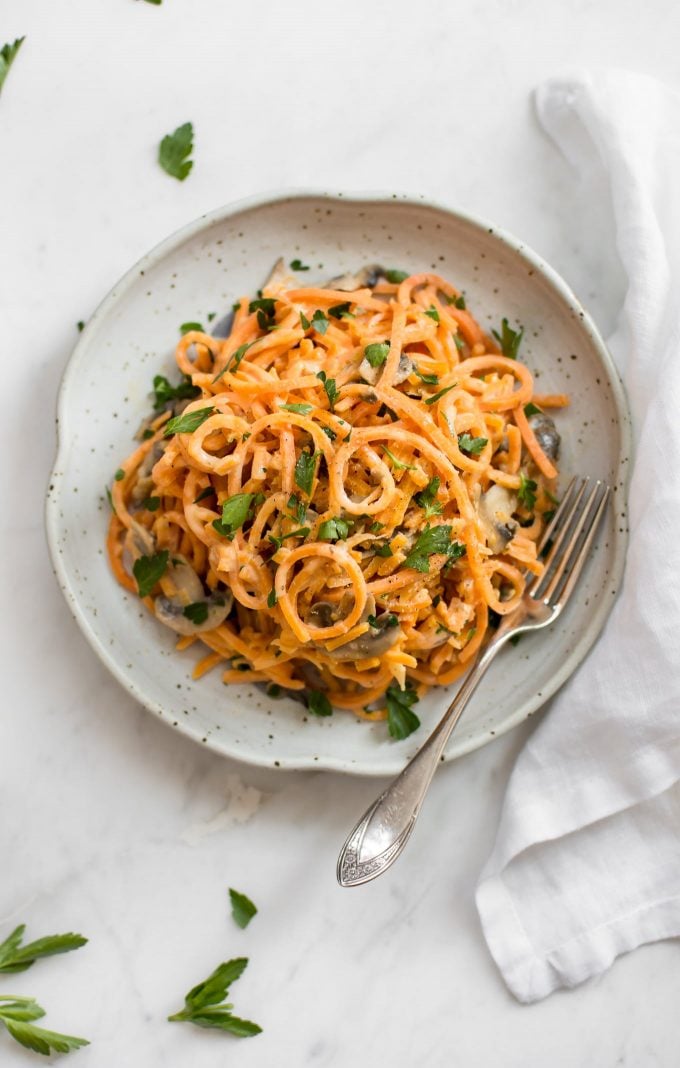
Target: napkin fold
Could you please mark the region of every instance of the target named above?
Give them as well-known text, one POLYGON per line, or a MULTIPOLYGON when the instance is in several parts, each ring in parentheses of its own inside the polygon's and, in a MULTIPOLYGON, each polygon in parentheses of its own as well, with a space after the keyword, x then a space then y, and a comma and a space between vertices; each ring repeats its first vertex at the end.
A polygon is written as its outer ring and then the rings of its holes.
POLYGON ((680 94, 650 78, 617 70, 550 81, 535 93, 539 120, 573 166, 583 173, 604 167, 612 200, 619 255, 628 279, 626 299, 610 347, 626 386, 633 419, 634 447, 629 497, 630 539, 623 585, 602 636, 579 671, 565 687, 519 757, 509 783, 494 850, 479 881, 476 900, 487 944, 510 990, 522 1002, 536 1001, 560 986, 572 986, 606 969, 618 955, 646 942, 680 935, 680 195, 677 187, 680 164, 680 94))

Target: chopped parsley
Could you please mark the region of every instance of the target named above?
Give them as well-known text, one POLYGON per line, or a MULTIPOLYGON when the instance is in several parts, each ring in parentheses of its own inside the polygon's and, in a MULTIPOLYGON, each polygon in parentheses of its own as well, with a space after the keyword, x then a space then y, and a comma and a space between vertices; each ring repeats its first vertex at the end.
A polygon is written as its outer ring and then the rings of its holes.
POLYGON ((424 374, 420 372, 417 368, 414 368, 414 372, 419 379, 424 383, 430 385, 437 385, 439 381, 438 375, 432 374, 424 374))
POLYGON ((164 428, 164 437, 171 436, 176 433, 192 433, 197 429, 211 416, 214 411, 214 405, 209 406, 188 412, 173 418, 168 421, 164 428))
POLYGON ((323 692, 312 690, 306 694, 307 707, 309 711, 315 715, 322 717, 327 717, 332 715, 333 710, 329 700, 323 692))
POLYGON ((231 537, 236 530, 240 528, 249 517, 255 497, 254 493, 240 493, 227 498, 222 505, 222 514, 221 518, 213 521, 213 527, 222 536, 231 537))
POLYGON ((387 281, 392 284, 399 284, 405 280, 410 276, 408 272, 397 269, 388 269, 383 273, 387 281))
POLYGON ((1 90, 10 68, 26 36, 14 40, 13 44, 7 43, 0 48, 0 90, 1 90))
POLYGON ((433 304, 430 308, 425 311, 425 314, 435 321, 436 323, 440 323, 440 316, 438 311, 433 304))
POLYGON ((143 555, 133 562, 133 574, 137 583, 139 596, 143 598, 149 595, 157 583, 167 570, 169 554, 168 550, 163 550, 152 555, 143 555))
POLYGON ((141 507, 146 510, 153 512, 157 511, 159 509, 161 502, 161 498, 157 496, 152 496, 144 499, 141 503, 141 507))
POLYGON ((166 377, 162 375, 156 375, 153 380, 154 410, 158 411, 167 404, 176 400, 193 399, 200 395, 201 391, 199 387, 194 386, 189 376, 185 375, 182 381, 176 386, 172 386, 166 377))
POLYGON ((313 405, 306 403, 292 403, 288 404, 280 405, 280 410, 283 410, 303 415, 308 415, 313 409, 313 405))
POLYGON ((183 609, 183 615, 196 625, 201 625, 208 619, 208 604, 204 600, 186 605, 183 609))
POLYGON ((191 122, 187 122, 178 127, 173 133, 165 136, 160 143, 158 157, 160 165, 169 175, 181 181, 185 180, 193 166, 193 161, 188 158, 193 150, 193 126, 191 122))
POLYGON ((456 297, 447 298, 449 304, 454 306, 460 310, 466 310, 466 303, 464 295, 461 294, 456 297))
POLYGON ((200 322, 192 321, 187 321, 189 322, 182 323, 179 328, 182 335, 192 331, 205 332, 204 327, 200 322))
POLYGON ((290 268, 294 271, 301 272, 310 270, 309 266, 302 263, 302 262, 299 258, 295 258, 289 264, 290 268))
POLYGON ((442 505, 436 498, 441 482, 439 476, 435 476, 430 481, 425 488, 413 497, 420 508, 424 509, 426 519, 441 513, 443 509, 442 505))
POLYGON ((85 326, 85 322, 83 321, 78 321, 76 325, 77 325, 77 329, 79 333, 83 331, 85 326))
POLYGON ((376 555, 384 558, 388 558, 393 556, 393 552, 389 544, 390 543, 385 542, 379 547, 374 550, 376 555))
POLYGON ((318 309, 312 315, 311 326, 321 335, 325 334, 328 328, 329 323, 328 319, 322 310, 318 309))
POLYGON ((249 313, 260 311, 262 311, 268 320, 273 320, 275 313, 275 306, 276 302, 275 298, 266 298, 260 297, 257 299, 250 301, 248 308, 249 313))
POLYGON ((390 613, 379 617, 370 614, 367 618, 368 625, 375 629, 389 629, 398 626, 398 618, 394 613, 390 613))
POLYGON ((542 414, 542 410, 538 406, 532 402, 530 402, 524 406, 524 415, 528 418, 536 414, 542 414))
POLYGON ((348 535, 351 521, 339 517, 335 517, 325 521, 320 525, 317 537, 321 541, 328 541, 345 540, 348 535))
POLYGON ((208 486, 208 487, 201 491, 201 493, 194 499, 194 503, 197 503, 213 495, 217 496, 216 495, 216 491, 212 486, 208 486))
POLYGON ((307 451, 303 451, 298 458, 295 467, 294 474, 295 484, 310 497, 312 488, 316 465, 316 455, 310 455, 307 451))
POLYGON ((232 916, 237 925, 241 928, 245 928, 256 914, 258 910, 252 901, 245 895, 229 887, 229 893, 232 909, 232 916))
POLYGON ((284 541, 293 537, 306 537, 310 532, 310 527, 302 527, 281 536, 268 535, 268 539, 274 547, 276 553, 280 549, 284 541))
POLYGON ((537 482, 526 477, 523 472, 520 472, 520 486, 517 494, 518 500, 528 511, 532 511, 536 502, 536 498, 537 482))
POLYGON ((328 379, 325 371, 321 370, 316 376, 323 384, 329 403, 330 408, 332 411, 338 395, 338 391, 335 379, 328 379))
POLYGON ((377 368, 385 362, 389 354, 390 342, 386 342, 372 343, 365 347, 364 356, 371 367, 377 368))
POLYGON ((503 318, 501 326, 501 331, 500 335, 495 329, 492 332, 499 344, 502 352, 505 357, 516 360, 524 332, 523 326, 517 331, 513 330, 510 326, 507 318, 503 318))
POLYGON ((469 455, 478 455, 488 443, 488 439, 481 437, 471 437, 468 433, 458 434, 458 444, 461 451, 469 455))
POLYGON ((392 463, 396 470, 414 470, 416 469, 415 465, 408 464, 399 460, 387 447, 383 445, 383 450, 392 463))
POLYGON ((295 494, 291 494, 287 502, 287 506, 293 513, 290 517, 299 523, 303 523, 306 517, 307 507, 305 503, 299 499, 295 494))
POLYGON ((344 317, 352 317, 350 310, 351 303, 348 301, 328 308, 328 315, 337 319, 341 319, 344 317))
POLYGON ((125 477, 125 471, 120 467, 115 473, 114 478, 117 481, 122 481, 125 477))
POLYGON ((420 727, 420 721, 418 717, 412 710, 412 706, 417 703, 419 699, 414 689, 409 686, 403 690, 398 687, 396 683, 392 683, 386 690, 386 698, 388 717, 388 729, 390 736, 396 740, 403 740, 420 727))
POLYGON ((275 589, 272 588, 269 593, 267 599, 267 606, 272 609, 277 603, 277 595, 275 589))
POLYGON ((213 378, 213 383, 218 381, 229 369, 230 371, 233 362, 233 371, 237 370, 246 352, 255 342, 249 342, 242 345, 231 355, 224 368, 213 378))
POLYGON ((429 572, 429 557, 434 554, 445 553, 452 561, 465 553, 465 546, 450 540, 451 530, 451 525, 439 525, 434 527, 429 527, 420 534, 413 547, 404 562, 404 566, 413 568, 424 573, 429 572))
POLYGON ((311 324, 303 312, 300 312, 300 321, 302 326, 305 331, 310 328, 311 324))
POLYGON ((433 405, 436 402, 440 399, 457 385, 457 383, 452 383, 452 384, 442 389, 432 396, 424 399, 424 403, 429 406, 433 405))

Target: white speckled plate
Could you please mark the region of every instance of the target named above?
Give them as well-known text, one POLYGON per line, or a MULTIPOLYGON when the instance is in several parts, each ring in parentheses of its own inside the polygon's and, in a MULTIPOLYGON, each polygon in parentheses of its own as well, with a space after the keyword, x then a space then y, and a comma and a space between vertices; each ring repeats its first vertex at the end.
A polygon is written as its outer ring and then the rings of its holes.
POLYGON ((432 692, 418 707, 424 728, 400 744, 390 740, 384 724, 369 724, 341 711, 328 719, 309 718, 296 701, 270 699, 253 686, 225 687, 216 671, 196 682, 190 678, 197 651, 174 652, 174 635, 152 618, 112 579, 103 550, 108 518, 104 488, 131 447, 132 436, 148 409, 152 375, 172 372, 179 323, 227 311, 237 296, 257 290, 278 256, 299 257, 313 268, 304 280, 311 283, 371 261, 414 271, 435 269, 465 291, 469 305, 483 325, 497 325, 504 314, 526 326, 521 356, 538 378, 540 392, 569 391, 573 404, 557 417, 563 440, 561 467, 564 480, 576 473, 604 478, 615 487, 614 502, 574 603, 552 628, 502 652, 473 699, 447 749, 448 760, 470 751, 525 719, 564 683, 594 642, 610 610, 622 574, 626 538, 625 489, 629 450, 629 423, 624 393, 609 355, 594 326, 565 283, 546 264, 514 238, 479 221, 428 202, 391 195, 344 196, 310 192, 294 192, 240 202, 200 218, 158 246, 126 274, 98 308, 79 339, 64 377, 59 400, 59 448, 47 498, 47 531, 57 577, 79 625, 99 657, 128 691, 172 727, 224 754, 255 764, 293 768, 325 768, 370 775, 396 773, 421 743, 452 696, 453 688, 432 692))

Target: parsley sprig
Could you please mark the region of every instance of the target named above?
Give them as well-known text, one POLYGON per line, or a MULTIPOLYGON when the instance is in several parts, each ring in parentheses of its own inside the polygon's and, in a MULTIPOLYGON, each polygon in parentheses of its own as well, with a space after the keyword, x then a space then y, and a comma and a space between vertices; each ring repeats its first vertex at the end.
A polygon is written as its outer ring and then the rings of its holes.
POLYGON ((331 379, 327 378, 326 372, 322 370, 315 375, 322 383, 328 399, 331 412, 334 408, 334 405, 338 395, 337 385, 335 379, 331 379))
POLYGON ((193 166, 193 161, 188 158, 193 150, 193 125, 190 121, 178 127, 173 133, 165 136, 161 141, 159 147, 158 160, 161 166, 170 176, 174 177, 180 181, 184 181, 189 174, 193 166))
POLYGON ((426 528, 419 536, 410 552, 404 560, 404 566, 413 568, 424 573, 429 573, 429 556, 444 553, 452 561, 465 554, 465 546, 457 542, 451 540, 451 525, 442 524, 437 526, 426 528))
POLYGON ((88 1045, 88 1040, 48 1030, 37 1025, 35 1021, 45 1016, 45 1010, 32 998, 13 995, 2 995, 0 999, 0 1022, 11 1036, 21 1045, 28 1049, 46 1056, 52 1053, 68 1053, 88 1045))
POLYGON ((263 1029, 253 1022, 234 1016, 231 1011, 233 1005, 224 1001, 230 987, 243 973, 248 963, 248 958, 237 958, 220 964, 208 978, 190 990, 185 998, 185 1005, 183 1009, 167 1018, 171 1022, 181 1021, 188 1022, 204 1028, 217 1029, 229 1032, 239 1037, 250 1037, 260 1033, 263 1029))
POLYGON ((434 476, 423 490, 415 494, 414 499, 417 505, 425 511, 425 518, 428 519, 435 515, 441 514, 443 510, 443 506, 437 499, 437 495, 441 482, 439 476, 434 476))
POLYGON ((143 598, 150 595, 155 586, 167 569, 169 554, 168 550, 163 550, 152 555, 143 555, 133 562, 133 574, 137 583, 139 596, 143 598))
POLYGON ((214 412, 214 406, 210 405, 205 407, 187 412, 173 418, 168 421, 164 428, 164 436, 167 437, 177 433, 192 433, 202 425, 214 412))
POLYGON ((193 399, 201 394, 200 387, 194 386, 189 376, 185 375, 182 381, 176 386, 172 386, 166 377, 162 375, 156 375, 153 380, 154 410, 159 411, 167 404, 176 400, 193 399))
POLYGON ((520 472, 520 486, 518 490, 518 501, 529 511, 533 511, 536 501, 537 482, 529 478, 522 472, 520 472))
POLYGON ((386 690, 386 700, 388 716, 388 730, 391 737, 397 740, 403 740, 420 727, 420 721, 418 717, 412 710, 412 706, 417 703, 419 699, 416 692, 407 683, 407 688, 403 690, 398 687, 396 683, 392 683, 386 690))
POLYGON ((21 945, 26 926, 22 924, 15 929, 0 946, 0 973, 6 974, 22 972, 31 967, 38 959, 72 951, 86 944, 88 940, 79 934, 69 933, 44 937, 27 944, 21 945))
POLYGON ((503 355, 511 359, 516 359, 523 336, 525 328, 521 327, 518 331, 512 330, 506 317, 502 321, 500 334, 494 329, 492 332, 499 344, 503 355))
POLYGON ((14 40, 13 44, 7 43, 0 48, 0 90, 1 90, 10 68, 26 36, 14 40))

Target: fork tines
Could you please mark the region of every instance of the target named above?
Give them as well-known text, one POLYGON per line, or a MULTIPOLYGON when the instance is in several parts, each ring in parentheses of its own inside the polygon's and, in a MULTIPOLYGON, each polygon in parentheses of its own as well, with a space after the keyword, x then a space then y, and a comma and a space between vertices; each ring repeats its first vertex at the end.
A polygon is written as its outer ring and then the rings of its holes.
POLYGON ((598 479, 592 484, 589 478, 580 479, 574 478, 570 483, 558 508, 544 535, 539 548, 539 557, 544 556, 545 571, 531 582, 526 592, 535 599, 555 607, 564 604, 571 593, 583 567, 610 494, 610 487, 598 479))

